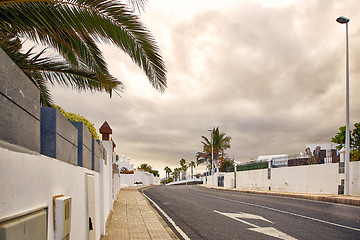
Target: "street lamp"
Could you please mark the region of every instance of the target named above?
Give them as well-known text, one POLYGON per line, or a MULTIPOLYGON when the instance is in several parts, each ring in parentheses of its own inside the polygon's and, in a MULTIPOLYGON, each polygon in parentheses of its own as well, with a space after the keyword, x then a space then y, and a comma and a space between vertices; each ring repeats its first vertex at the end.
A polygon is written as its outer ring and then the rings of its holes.
POLYGON ((213 129, 208 129, 208 131, 211 131, 211 140, 212 154, 212 163, 211 168, 212 166, 211 172, 212 177, 214 173, 214 171, 213 173, 214 165, 214 161, 213 157, 214 159, 213 154, 213 129))
POLYGON ((348 28, 348 22, 351 20, 345 17, 341 16, 335 20, 341 24, 346 24, 346 128, 345 149, 345 184, 344 195, 349 195, 349 185, 350 181, 349 174, 349 168, 350 148, 350 141, 349 120, 349 59, 348 28))

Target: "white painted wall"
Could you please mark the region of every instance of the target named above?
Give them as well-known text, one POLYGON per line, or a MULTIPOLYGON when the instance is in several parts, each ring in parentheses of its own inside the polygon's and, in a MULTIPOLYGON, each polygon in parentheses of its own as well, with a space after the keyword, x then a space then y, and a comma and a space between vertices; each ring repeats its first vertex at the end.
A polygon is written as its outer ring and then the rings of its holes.
POLYGON ((224 187, 227 188, 233 188, 234 174, 234 172, 228 172, 230 173, 225 173, 224 176, 224 187))
POLYGON ((122 189, 123 187, 127 187, 134 186, 135 180, 134 174, 120 174, 120 181, 122 189))
POLYGON ((143 185, 151 185, 152 181, 151 183, 151 176, 152 176, 154 175, 147 172, 140 170, 137 169, 134 173, 134 179, 135 177, 134 181, 137 182, 142 182, 143 185))
POLYGON ((360 161, 355 161, 357 162, 350 162, 350 188, 349 190, 350 194, 356 195, 360 195, 360 161))
POLYGON ((271 189, 275 191, 299 192, 314 193, 338 194, 338 185, 340 184, 340 180, 343 174, 338 174, 338 168, 339 164, 335 163, 328 163, 326 164, 321 164, 305 166, 288 167, 280 168, 272 168, 271 189))
MULTIPOLYGON (((339 163, 328 163, 326 164, 322 164, 302 166, 275 168, 271 168, 271 179, 268 179, 268 169, 263 169, 248 171, 242 171, 236 172, 236 187, 240 189, 261 190, 269 190, 269 186, 274 191, 296 192, 303 193, 313 193, 334 194, 338 194, 338 187, 341 183, 341 179, 345 178, 344 174, 339 174, 338 171, 339 163)), ((355 162, 350 162, 350 195, 360 195, 360 161, 355 162)), ((226 173, 224 179, 224 187, 229 188, 233 187, 233 173, 226 173)), ((207 185, 217 186, 217 178, 221 173, 215 173, 214 177, 208 176, 207 185)))
POLYGON ((102 192, 102 196, 103 198, 102 203, 101 232, 102 235, 105 235, 106 231, 106 223, 107 217, 112 209, 113 208, 112 193, 112 163, 113 149, 113 145, 112 141, 102 141, 102 143, 106 151, 107 155, 107 162, 103 161, 102 164, 100 162, 100 174, 103 178, 100 180, 102 192))
POLYGON ((53 220, 53 205, 52 200, 53 196, 61 194, 72 197, 71 216, 71 228, 70 239, 87 239, 87 232, 88 226, 86 206, 86 173, 92 173, 95 177, 95 185, 96 213, 95 225, 98 240, 100 237, 100 215, 99 177, 98 173, 84 168, 75 166, 67 163, 38 154, 33 154, 16 152, 0 147, 0 210, 0 219, 4 219, 20 213, 44 206, 48 207, 48 239, 54 239, 53 220))
POLYGON ((154 177, 153 180, 152 185, 160 185, 160 177, 154 177))
POLYGON ((264 190, 268 190, 270 185, 270 181, 267 179, 268 175, 268 169, 257 169, 259 170, 246 171, 242 171, 236 172, 236 178, 237 176, 236 183, 236 188, 245 189, 264 190))

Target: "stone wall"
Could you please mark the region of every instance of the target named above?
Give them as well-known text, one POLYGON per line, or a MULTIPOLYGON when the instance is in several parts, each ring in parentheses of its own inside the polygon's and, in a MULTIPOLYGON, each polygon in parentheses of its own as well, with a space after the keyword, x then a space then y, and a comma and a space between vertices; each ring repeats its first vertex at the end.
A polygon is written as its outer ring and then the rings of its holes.
POLYGON ((0 140, 16 145, 21 146, 36 152, 40 152, 40 96, 39 91, 35 85, 27 77, 19 68, 7 55, 0 47, 0 107, 1 111, 0 118, 0 140))

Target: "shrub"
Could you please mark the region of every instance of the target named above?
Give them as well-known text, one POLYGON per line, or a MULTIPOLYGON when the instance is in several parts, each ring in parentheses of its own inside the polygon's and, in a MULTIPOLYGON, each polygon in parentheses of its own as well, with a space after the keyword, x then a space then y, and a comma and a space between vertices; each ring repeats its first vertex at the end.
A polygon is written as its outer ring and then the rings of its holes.
POLYGON ((257 162, 255 163, 251 163, 244 165, 238 165, 237 167, 237 171, 244 171, 251 170, 264 169, 268 168, 268 162, 257 162))
POLYGON ((66 118, 70 121, 79 122, 83 122, 91 134, 93 139, 99 140, 99 137, 96 131, 96 129, 93 123, 92 123, 84 117, 78 114, 74 113, 66 112, 62 107, 55 105, 52 106, 56 108, 64 115, 65 119, 66 118))

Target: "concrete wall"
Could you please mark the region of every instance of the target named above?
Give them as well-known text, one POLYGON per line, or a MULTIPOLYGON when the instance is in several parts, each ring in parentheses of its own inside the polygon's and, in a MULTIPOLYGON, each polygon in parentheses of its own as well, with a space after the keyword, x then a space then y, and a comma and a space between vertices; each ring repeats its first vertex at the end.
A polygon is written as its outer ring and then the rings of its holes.
POLYGON ((228 173, 225 173, 224 176, 224 187, 227 188, 233 188, 234 186, 233 187, 234 179, 234 173, 232 172, 228 173))
POLYGON ((236 172, 236 188, 245 189, 265 190, 269 190, 270 182, 267 178, 268 176, 268 169, 259 169, 257 170, 236 172))
MULTIPOLYGON (((242 189, 263 190, 283 191, 288 192, 318 193, 329 194, 338 194, 338 187, 341 183, 341 180, 345 178, 345 174, 339 174, 339 163, 326 163, 328 164, 323 164, 300 166, 277 168, 271 168, 271 179, 268 179, 268 169, 263 169, 248 171, 242 171, 236 172, 236 188, 242 189)), ((356 162, 350 162, 350 195, 360 195, 360 161, 356 162)), ((229 188, 233 187, 232 183, 233 179, 234 173, 226 173, 224 176, 224 187, 229 188)), ((212 183, 212 176, 208 176, 208 185, 217 186, 217 178, 220 173, 215 173, 212 183)))
POLYGON ((56 108, 42 107, 41 110, 41 129, 40 136, 41 140, 40 153, 50 157, 65 161, 74 165, 78 165, 78 131, 56 108))
POLYGON ((102 141, 104 148, 106 153, 107 161, 102 161, 100 165, 100 186, 102 186, 100 190, 101 201, 101 209, 100 209, 102 213, 100 217, 101 221, 100 223, 101 233, 104 236, 106 232, 106 228, 105 228, 107 217, 112 209, 113 209, 112 192, 112 159, 113 145, 112 141, 102 141))
POLYGON ((356 195, 360 195, 360 161, 356 161, 358 162, 350 162, 350 186, 349 190, 350 194, 356 195))
POLYGON ((9 143, 21 146, 36 152, 40 152, 40 102, 40 96, 39 91, 36 87, 7 55, 0 47, 0 107, 1 111, 0 118, 0 139, 9 143))
POLYGON ((160 185, 160 177, 154 177, 153 180, 152 185, 160 185))
POLYGON ((277 191, 299 192, 318 193, 338 194, 338 186, 341 181, 339 180, 345 176, 342 174, 338 174, 338 163, 329 163, 327 164, 321 164, 306 166, 302 166, 272 169, 271 185, 270 185, 272 190, 277 191))
POLYGON ((132 186, 134 186, 135 180, 135 174, 120 174, 120 180, 121 188, 132 186))
POLYGON ((21 213, 44 206, 48 208, 48 216, 47 220, 48 226, 48 240, 54 239, 53 216, 53 196, 63 194, 61 195, 70 196, 72 200, 71 211, 71 230, 70 239, 87 239, 88 226, 87 207, 86 201, 87 197, 86 180, 86 172, 95 175, 95 228, 98 240, 100 237, 100 197, 99 174, 90 170, 72 165, 65 162, 34 153, 24 153, 20 151, 11 151, 0 144, 0 193, 0 221, 21 213))

